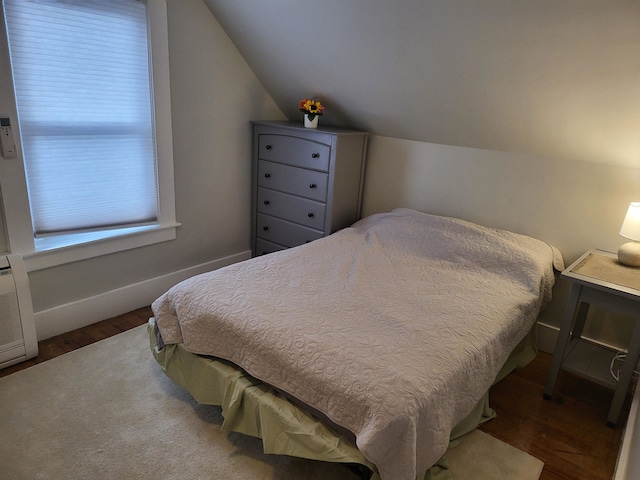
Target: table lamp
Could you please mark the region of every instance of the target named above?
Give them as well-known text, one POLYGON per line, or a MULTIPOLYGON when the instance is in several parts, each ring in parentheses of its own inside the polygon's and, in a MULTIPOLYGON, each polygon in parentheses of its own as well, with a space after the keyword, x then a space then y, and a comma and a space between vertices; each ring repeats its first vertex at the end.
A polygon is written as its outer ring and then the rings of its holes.
POLYGON ((640 202, 632 202, 629 206, 619 234, 624 237, 633 241, 623 244, 618 250, 618 258, 619 262, 625 265, 639 268, 640 264, 640 239, 640 202))

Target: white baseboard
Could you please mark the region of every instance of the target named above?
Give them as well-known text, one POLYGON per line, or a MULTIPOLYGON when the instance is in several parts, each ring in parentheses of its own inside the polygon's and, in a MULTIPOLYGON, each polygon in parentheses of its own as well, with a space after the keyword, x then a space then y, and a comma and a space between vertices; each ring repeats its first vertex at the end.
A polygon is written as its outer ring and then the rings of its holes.
MULTIPOLYGON (((79 328, 149 305, 159 296, 175 284, 189 277, 251 258, 251 251, 245 251, 236 254, 141 282, 116 289, 105 293, 34 313, 38 341, 79 328)), ((539 322, 538 327, 538 347, 542 352, 553 353, 559 328, 539 322)), ((614 350, 615 348, 603 345, 614 350)))
POLYGON ((539 350, 548 353, 553 354, 555 345, 559 331, 560 330, 556 327, 541 323, 538 323, 538 337, 537 342, 539 350))
POLYGON ((250 251, 245 251, 240 253, 150 279, 97 295, 34 313, 35 323, 38 341, 46 339, 67 332, 150 305, 154 300, 171 287, 183 280, 198 274, 214 270, 252 257, 250 251))

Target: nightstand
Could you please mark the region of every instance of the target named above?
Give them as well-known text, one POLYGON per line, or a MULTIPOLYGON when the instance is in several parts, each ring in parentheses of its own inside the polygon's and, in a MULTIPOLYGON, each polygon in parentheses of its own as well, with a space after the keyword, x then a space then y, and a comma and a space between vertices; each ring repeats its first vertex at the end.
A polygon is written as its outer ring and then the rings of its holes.
POLYGON ((595 249, 587 252, 562 272, 561 276, 571 282, 571 288, 555 349, 551 366, 544 392, 544 399, 550 400, 560 371, 570 360, 571 355, 580 349, 581 339, 586 317, 591 304, 632 315, 637 319, 628 348, 627 357, 617 382, 611 377, 611 385, 615 391, 608 415, 607 424, 612 427, 617 423, 640 353, 640 269, 619 264, 615 253, 595 249))

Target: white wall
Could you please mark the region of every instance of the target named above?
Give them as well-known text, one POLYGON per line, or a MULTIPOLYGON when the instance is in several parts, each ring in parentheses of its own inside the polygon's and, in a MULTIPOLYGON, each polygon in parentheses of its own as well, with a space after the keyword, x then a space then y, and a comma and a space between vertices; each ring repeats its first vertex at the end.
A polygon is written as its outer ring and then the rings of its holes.
MULTIPOLYGON (((588 248, 597 247, 615 251, 624 240, 616 235, 629 202, 640 199, 640 64, 637 59, 640 42, 640 2, 633 0, 543 0, 516 2, 509 0, 394 0, 312 0, 256 2, 252 0, 204 0, 285 114, 292 120, 300 118, 295 106, 301 97, 316 95, 328 106, 322 123, 359 128, 372 132, 364 205, 366 213, 402 206, 461 217, 538 236, 561 247, 567 264, 588 248)), ((610 313, 597 311, 606 321, 588 320, 587 335, 614 346, 626 346, 630 319, 609 322, 610 313)), ((564 282, 558 284, 555 300, 547 311, 548 323, 557 326, 566 294, 564 282)))
MULTIPOLYGON (((172 0, 168 1, 177 219, 182 223, 175 241, 30 273, 40 338, 77 326, 76 321, 91 322, 145 304, 164 285, 201 268, 211 268, 242 257, 249 248, 251 121, 285 118, 263 86, 298 120, 295 104, 301 95, 324 94, 330 102, 325 120, 372 129, 364 201, 365 214, 403 206, 466 219, 535 236, 560 247, 567 263, 592 246, 613 250, 624 240, 616 235, 629 202, 640 198, 639 122, 637 68, 639 2, 555 1, 524 3, 497 0, 452 2, 392 2, 367 0, 316 2, 273 1, 261 5, 249 0, 172 0), (456 144, 477 143, 518 153, 449 146, 391 137, 396 128, 399 136, 456 144), (233 44, 209 9, 214 11, 232 34, 233 44), (251 65, 247 64, 234 45, 239 45, 251 65), (457 69, 464 69, 464 77, 451 77, 457 69)), ((617 330, 605 322, 590 321, 587 333, 611 345, 626 344, 628 322, 623 320, 617 330)), ((546 321, 555 326, 562 307, 563 287, 560 283, 546 321)), ((5 68, 0 68, 0 113, 7 78, 5 68)))
MULTIPOLYGON (((250 222, 251 120, 280 119, 284 117, 215 19, 201 0, 168 1, 170 64, 173 122, 174 159, 177 220, 181 223, 176 240, 159 244, 34 272, 29 274, 39 339, 148 304, 150 299, 162 293, 167 283, 200 268, 211 268, 239 258, 249 250, 250 222)), ((1 90, 5 89, 6 79, 3 75, 1 90)), ((0 112, 3 105, 0 91, 0 112)))
MULTIPOLYGON (((456 217, 493 227, 505 229, 532 236, 548 242, 561 250, 567 266, 586 250, 598 248, 615 252, 625 240, 618 233, 629 202, 640 199, 640 168, 571 161, 538 156, 441 145, 376 136, 372 136, 369 145, 363 207, 365 215, 401 207, 408 207, 431 213, 456 217)), ((609 345, 626 348, 630 337, 631 319, 623 317, 610 323, 611 314, 594 308, 585 330, 586 336, 609 345)), ((558 281, 553 299, 541 322, 554 326, 559 325, 567 292, 566 282, 558 281)))
POLYGON ((640 40, 640 3, 636 0, 322 0, 204 0, 289 119, 298 119, 297 101, 307 95, 316 95, 327 104, 324 122, 365 129, 377 135, 428 142, 618 164, 637 165, 640 154, 640 89, 638 55, 640 40))

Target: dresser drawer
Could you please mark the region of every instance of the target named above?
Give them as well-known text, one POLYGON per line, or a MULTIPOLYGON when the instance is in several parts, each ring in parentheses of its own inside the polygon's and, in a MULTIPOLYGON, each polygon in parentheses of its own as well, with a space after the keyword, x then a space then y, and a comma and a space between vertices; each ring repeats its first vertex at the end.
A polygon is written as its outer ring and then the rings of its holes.
POLYGON ((363 186, 362 184, 368 133, 346 129, 321 127, 317 129, 304 128, 302 122, 261 122, 253 122, 252 191, 251 248, 254 256, 296 246, 325 236, 354 223, 359 218, 363 186))
POLYGON ((286 247, 258 238, 256 241, 256 248, 255 246, 256 251, 255 255, 258 256, 267 254, 286 249, 286 247))
POLYGON ((324 225, 326 204, 264 188, 258 188, 256 211, 295 222, 313 228, 320 230, 324 230, 324 225))
POLYGON ((328 175, 324 173, 276 163, 260 160, 258 164, 258 186, 276 190, 322 202, 326 201, 328 182, 328 175))
POLYGON ((306 139, 286 135, 268 134, 263 134, 259 136, 259 150, 258 154, 260 159, 277 162, 304 168, 310 168, 327 172, 329 169, 330 146, 325 144, 306 139))
POLYGON ((284 220, 262 214, 257 214, 257 220, 256 224, 257 232, 257 237, 286 247, 291 247, 303 244, 317 239, 323 237, 323 232, 284 220))

